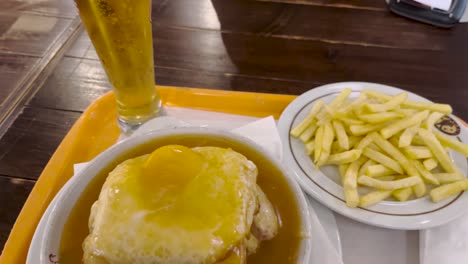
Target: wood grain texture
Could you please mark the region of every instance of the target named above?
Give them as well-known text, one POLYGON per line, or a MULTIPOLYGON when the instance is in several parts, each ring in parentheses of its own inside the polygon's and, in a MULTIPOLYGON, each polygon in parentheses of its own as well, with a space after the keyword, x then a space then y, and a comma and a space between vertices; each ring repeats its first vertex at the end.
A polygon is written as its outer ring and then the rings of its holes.
POLYGON ((376 12, 372 10, 360 10, 322 6, 297 5, 251 1, 202 0, 195 1, 189 0, 173 0, 171 1, 153 1, 153 24, 168 27, 183 27, 214 30, 231 33, 257 34, 284 38, 321 41, 331 43, 341 43, 364 46, 379 46, 392 48, 437 50, 441 49, 446 45, 447 37, 453 35, 452 31, 438 28, 406 19, 389 12, 376 12))
MULTIPOLYGON (((468 66, 468 55, 463 46, 468 40, 462 37, 467 33, 467 27, 459 27, 452 30, 453 38, 447 38, 447 48, 443 50, 411 50, 380 47, 365 47, 354 45, 278 38, 261 35, 251 35, 182 28, 168 28, 156 25, 154 29, 154 57, 156 68, 156 83, 163 85, 186 86, 279 93, 299 94, 307 90, 322 84, 344 81, 364 81, 381 83, 404 88, 433 100, 452 104, 456 114, 468 119, 468 108, 460 98, 466 98, 468 91, 460 88, 468 82, 464 71, 468 66), (451 93, 443 93, 444 89, 450 89, 451 93)), ((73 110, 82 110, 94 97, 86 96, 95 94, 94 89, 106 85, 107 81, 88 36, 84 34, 68 54, 75 57, 85 57, 97 62, 76 60, 75 76, 69 78, 64 72, 69 66, 59 67, 59 75, 68 79, 64 88, 60 88, 54 93, 52 87, 59 84, 46 84, 47 89, 37 95, 41 106, 54 107, 47 104, 47 97, 59 93, 68 94, 63 89, 68 90, 74 95, 72 100, 62 99, 49 100, 53 104, 61 102, 60 110, 69 103, 73 110), (84 102, 80 103, 78 91, 83 91, 84 102), (93 88, 93 82, 98 86, 93 88), (88 88, 78 88, 84 86, 88 88)))
POLYGON ((0 204, 3 206, 0 206, 0 249, 2 248, 7 239, 11 229, 23 205, 32 189, 34 185, 35 181, 23 179, 7 177, 0 175, 0 204))
POLYGON ((256 0, 259 1, 272 2, 281 3, 294 4, 303 5, 326 6, 334 7, 338 8, 361 9, 366 9, 383 11, 387 9, 385 1, 367 0, 256 0))
POLYGON ((60 111, 48 109, 34 108, 25 108, 23 112, 0 140, 0 175, 5 175, 28 179, 37 179, 46 164, 65 135, 80 115, 80 113, 60 111))
POLYGON ((0 109, 2 109, 5 99, 13 93, 21 80, 31 68, 34 63, 38 60, 38 58, 20 55, 10 54, 0 54, 0 81, 1 85, 0 92, 0 109))
POLYGON ((35 56, 42 56, 48 49, 51 44, 58 39, 60 35, 64 33, 67 27, 71 24, 72 20, 70 19, 45 16, 18 12, 13 12, 11 13, 2 13, 0 16, 0 53, 10 53, 23 54, 35 56))
POLYGON ((45 16, 59 17, 66 18, 72 18, 77 16, 77 11, 73 0, 12 0, 2 0, 0 3, 0 15, 7 13, 18 13, 16 12, 35 14, 45 16))
MULTIPOLYGON (((441 29, 402 18, 387 11, 384 1, 366 0, 178 0, 154 0, 152 8, 156 84, 164 85, 275 93, 299 94, 323 84, 344 81, 364 81, 382 83, 403 88, 438 102, 450 103, 458 116, 468 121, 467 89, 468 79, 468 24, 461 24, 450 30, 441 29)), ((9 130, 0 141, 0 175, 30 179, 36 179, 60 142, 71 126, 87 106, 111 87, 87 34, 83 33, 9 130)), ((35 1, 6 0, 0 3, 0 7, 11 6, 0 10, 0 76, 3 85, 9 86, 20 78, 29 65, 47 49, 73 15, 72 0, 45 0, 34 6, 35 1)), ((18 200, 0 221, 0 235, 3 240, 33 182, 24 180, 17 186, 8 178, 0 177, 0 184, 5 187, 4 192, 18 200)), ((1 88, 0 97, 6 95, 11 88, 1 88)))
MULTIPOLYGON (((99 61, 95 60, 70 57, 65 57, 61 63, 32 100, 29 105, 33 107, 37 107, 78 111, 84 111, 87 106, 98 97, 110 89, 111 86, 99 61)), ((157 84, 169 86, 200 87, 204 88, 217 89, 240 91, 252 91, 270 93, 300 94, 320 84, 320 83, 285 80, 270 78, 265 78, 235 74, 223 74, 185 69, 160 67, 155 68, 157 84)))

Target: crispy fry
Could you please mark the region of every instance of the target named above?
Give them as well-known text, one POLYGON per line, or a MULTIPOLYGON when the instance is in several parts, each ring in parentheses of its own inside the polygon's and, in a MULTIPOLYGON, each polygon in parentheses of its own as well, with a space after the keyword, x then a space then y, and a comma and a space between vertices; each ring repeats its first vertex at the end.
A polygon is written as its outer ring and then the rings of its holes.
POLYGON ((383 127, 387 127, 389 125, 386 123, 379 123, 381 124, 365 125, 351 125, 350 128, 351 133, 356 136, 360 136, 382 129, 383 127))
POLYGON ((317 125, 316 125, 312 122, 303 132, 299 137, 301 141, 305 142, 304 143, 310 140, 313 136, 316 131, 317 127, 317 125))
POLYGON ((449 183, 464 179, 465 178, 461 175, 456 173, 436 173, 432 175, 442 184, 449 183))
POLYGON ((324 126, 322 142, 322 150, 330 153, 332 142, 333 144, 334 134, 333 129, 331 123, 329 122, 324 125, 324 126))
POLYGON ((419 124, 406 128, 400 136, 398 145, 400 148, 405 147, 410 145, 414 137, 417 133, 419 129, 420 124, 418 123, 419 124))
POLYGON ((345 113, 355 110, 353 109, 356 109, 362 107, 367 99, 367 96, 363 93, 361 93, 356 100, 355 100, 339 111, 345 113))
POLYGON ((371 165, 367 167, 365 174, 366 175, 370 177, 379 177, 383 176, 392 175, 396 174, 397 172, 387 167, 380 164, 376 164, 378 165, 371 165))
POLYGON ((433 155, 430 149, 426 147, 422 146, 410 146, 403 148, 408 157, 412 159, 424 159, 433 157, 433 155))
POLYGON ((359 194, 357 188, 357 175, 360 165, 365 162, 365 158, 359 158, 359 159, 351 163, 349 167, 347 169, 345 175, 343 179, 343 185, 345 197, 346 202, 349 207, 356 207, 359 203, 359 194))
MULTIPOLYGON (((351 92, 351 89, 347 88, 346 88, 336 96, 332 102, 328 105, 329 109, 335 109, 342 105, 346 100, 351 92)), ((331 117, 327 110, 323 109, 318 113, 317 117, 318 121, 317 124, 320 125, 324 124, 329 121, 331 117)))
POLYGON ((413 186, 412 185, 412 189, 415 194, 417 198, 419 198, 425 195, 427 190, 427 188, 422 179, 421 176, 418 176, 421 181, 417 184, 413 186))
MULTIPOLYGON (((412 142, 410 143, 413 145, 427 146, 426 145, 426 144, 422 139, 419 134, 416 134, 413 138, 412 142)), ((419 128, 418 131, 419 133, 419 128)))
POLYGON ((399 162, 400 166, 407 172, 409 176, 415 176, 419 175, 416 169, 413 164, 411 164, 407 158, 392 144, 386 140, 377 133, 373 133, 372 135, 374 138, 374 143, 387 153, 394 159, 399 162))
POLYGON ((394 111, 404 116, 410 116, 415 114, 420 111, 417 110, 415 109, 399 108, 401 109, 395 109, 394 111))
POLYGON ((366 174, 367 168, 370 166, 375 164, 376 163, 372 160, 368 159, 360 168, 358 172, 358 177, 359 177, 366 174))
POLYGON ((391 99, 386 102, 382 104, 369 104, 363 105, 365 109, 371 112, 383 112, 395 109, 407 99, 407 93, 401 93, 397 95, 392 97, 391 99))
POLYGON ((397 172, 401 174, 404 172, 398 163, 398 162, 387 156, 377 151, 368 148, 364 148, 363 155, 397 172))
POLYGON ((422 128, 431 129, 433 128, 435 123, 445 114, 437 112, 432 112, 426 119, 422 124, 422 128))
POLYGON ((384 176, 378 177, 376 179, 383 181, 392 181, 396 179, 397 177, 394 175, 388 175, 384 176))
POLYGON ((413 126, 419 123, 427 117, 429 113, 430 112, 426 110, 418 113, 412 116, 407 117, 399 120, 385 127, 380 130, 380 134, 386 139, 392 136, 400 131, 412 126, 413 126))
POLYGON ((402 102, 402 106, 409 108, 421 110, 427 110, 435 112, 439 112, 445 114, 451 114, 452 112, 452 108, 450 105, 446 104, 429 103, 425 102, 420 102, 408 101, 408 100, 403 103, 402 102))
POLYGON ((389 197, 392 193, 392 191, 390 190, 376 190, 378 191, 371 192, 363 196, 360 200, 359 206, 362 207, 367 207, 373 205, 382 201, 389 197))
POLYGON ((347 150, 350 148, 349 144, 348 135, 347 135, 343 125, 340 121, 335 121, 337 120, 333 121, 333 127, 340 146, 342 149, 347 150))
POLYGON ((434 158, 430 158, 425 160, 424 159, 423 164, 426 169, 426 170, 430 171, 436 168, 438 164, 438 163, 434 158))
POLYGON ((384 181, 369 177, 364 175, 357 180, 359 184, 379 189, 390 190, 394 190, 413 186, 418 184, 422 182, 421 178, 418 176, 413 176, 393 181, 384 181))
POLYGON ((466 145, 458 141, 453 138, 443 134, 437 131, 433 131, 434 134, 439 141, 441 145, 452 149, 458 152, 466 157, 468 157, 468 145, 466 145))
POLYGON ((326 163, 327 164, 335 164, 350 163, 356 160, 361 156, 362 152, 361 150, 348 150, 350 151, 343 152, 336 154, 330 155, 326 163))
POLYGON ((330 156, 330 152, 322 149, 319 160, 318 160, 316 164, 315 169, 317 169, 322 166, 326 164, 327 161, 329 156, 330 156))
POLYGON ((432 174, 424 168, 420 161, 416 160, 410 160, 410 162, 412 162, 414 166, 418 171, 419 173, 423 178, 423 179, 429 183, 436 185, 438 185, 440 184, 438 179, 432 174))
POLYGON ((363 137, 355 136, 349 136, 348 139, 350 148, 352 148, 361 141, 363 137))
POLYGON ((310 124, 314 119, 321 109, 323 107, 324 103, 322 100, 318 100, 316 104, 312 107, 305 119, 300 122, 295 128, 291 130, 291 135, 295 137, 299 137, 302 133, 310 124))
POLYGON ((314 162, 316 162, 319 160, 322 149, 323 135, 324 126, 320 126, 317 130, 315 137, 315 141, 314 156, 314 162))
POLYGON ((336 118, 349 126, 350 125, 363 125, 366 123, 362 121, 357 119, 352 118, 348 116, 344 116, 342 117, 338 117, 336 118))
POLYGON ((413 192, 411 187, 405 187, 407 188, 398 189, 394 191, 393 191, 392 195, 396 200, 400 201, 404 201, 408 200, 411 195, 413 192))
POLYGON ((468 179, 465 179, 451 183, 435 188, 430 191, 430 194, 432 201, 436 203, 447 198, 456 194, 462 191, 468 190, 468 179))
POLYGON ((341 183, 343 184, 344 177, 346 172, 349 165, 350 164, 340 164, 338 167, 341 179, 341 183))
POLYGON ((413 187, 414 192, 418 198, 423 196, 426 192, 426 187, 424 183, 420 177, 419 173, 412 163, 391 143, 386 140, 377 133, 373 133, 374 141, 377 145, 390 155, 393 158, 398 161, 402 168, 406 171, 409 176, 416 176, 420 178, 420 182, 413 187))
POLYGON ((362 149, 366 148, 369 144, 373 142, 373 137, 369 134, 367 135, 359 141, 358 146, 357 144, 356 149, 362 149))
POLYGON ((366 89, 362 91, 368 97, 375 98, 383 102, 385 102, 391 99, 393 97, 391 96, 374 90, 366 89))
POLYGON ((449 157, 440 143, 433 134, 429 131, 425 129, 419 129, 418 133, 419 135, 425 143, 431 150, 435 157, 439 162, 439 163, 443 169, 447 172, 452 173, 459 173, 458 170, 452 162, 449 157))
MULTIPOLYGON (((451 105, 445 104, 430 103, 424 102, 416 102, 409 100, 404 101, 401 106, 413 109, 424 110, 429 110, 435 112, 440 112, 446 114, 450 114, 452 111, 451 105)), ((369 97, 371 97, 376 98, 383 101, 390 100, 391 96, 375 91, 369 90, 364 90, 366 91, 362 91, 369 97)))
POLYGON ((402 117, 402 115, 398 113, 394 112, 383 112, 381 113, 367 114, 363 114, 359 116, 360 119, 368 123, 375 124, 389 121, 397 118, 402 117))

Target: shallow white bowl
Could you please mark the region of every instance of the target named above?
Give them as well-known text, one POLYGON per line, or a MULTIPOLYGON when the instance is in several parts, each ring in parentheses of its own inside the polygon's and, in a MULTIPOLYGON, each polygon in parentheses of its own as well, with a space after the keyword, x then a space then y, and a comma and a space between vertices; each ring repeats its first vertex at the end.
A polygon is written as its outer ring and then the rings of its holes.
MULTIPOLYGON (((142 146, 159 139, 175 137, 179 139, 187 136, 199 138, 201 146, 214 139, 225 144, 234 141, 241 145, 252 149, 267 159, 275 166, 280 169, 285 177, 289 186, 293 191, 300 214, 301 224, 301 231, 304 237, 300 244, 298 263, 307 263, 310 258, 312 246, 311 243, 311 221, 309 208, 305 197, 299 186, 294 179, 294 175, 281 164, 276 159, 255 143, 244 137, 225 131, 202 128, 178 128, 155 131, 147 134, 137 136, 115 145, 98 156, 85 168, 73 177, 62 189, 56 198, 57 202, 52 205, 49 218, 46 224, 39 248, 40 255, 39 260, 35 260, 34 263, 46 264, 51 263, 51 256, 54 261, 60 261, 59 248, 63 229, 69 215, 75 204, 87 186, 99 172, 123 155, 142 146)), ((179 140, 175 139, 171 144, 177 144, 179 140)))

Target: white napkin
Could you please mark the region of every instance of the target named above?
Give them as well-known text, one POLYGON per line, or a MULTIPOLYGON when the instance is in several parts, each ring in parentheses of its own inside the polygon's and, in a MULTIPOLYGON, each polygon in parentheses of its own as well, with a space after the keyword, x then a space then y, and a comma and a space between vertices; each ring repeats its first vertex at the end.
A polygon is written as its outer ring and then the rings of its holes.
POLYGON ((447 11, 450 9, 452 2, 452 0, 413 0, 415 1, 430 7, 435 8, 442 10, 447 11))
MULTIPOLYGON (((282 157, 282 143, 276 125, 275 119, 272 116, 261 119, 257 119, 241 126, 234 129, 229 129, 233 132, 246 137, 254 141, 272 154, 281 161, 282 157)), ((316 215, 314 210, 311 206, 312 216, 312 223, 315 228, 312 237, 312 241, 313 247, 311 259, 309 263, 334 264, 342 264, 341 256, 334 247, 316 215)), ((143 125, 130 136, 131 137, 159 129, 192 126, 205 126, 214 127, 220 129, 222 123, 226 123, 226 119, 218 120, 209 119, 205 120, 182 120, 169 116, 163 116, 151 120, 143 125)), ((77 173, 85 167, 87 163, 74 164, 74 172, 77 173)), ((121 136, 118 141, 125 140, 129 137, 121 136)), ((238 118, 235 122, 240 123, 242 118, 238 118)), ((253 120, 250 117, 246 120, 253 120)))
POLYGON ((468 263, 468 215, 464 215, 442 226, 420 231, 420 260, 421 264, 464 264, 468 263))

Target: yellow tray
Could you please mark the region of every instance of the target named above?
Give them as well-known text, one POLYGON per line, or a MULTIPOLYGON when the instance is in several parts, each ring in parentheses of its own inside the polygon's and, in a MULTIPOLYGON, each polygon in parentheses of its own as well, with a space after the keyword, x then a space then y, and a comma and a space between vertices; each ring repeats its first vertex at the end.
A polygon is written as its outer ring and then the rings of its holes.
MULTIPOLYGON (((0 258, 0 263, 25 263, 27 254, 32 237, 39 222, 44 212, 55 195, 73 174, 73 164, 89 161, 116 142, 120 132, 116 121, 117 115, 114 94, 110 91, 93 102, 74 125, 59 146, 43 171, 23 207, 14 225, 0 258)), ((295 96, 213 90, 188 88, 164 87, 157 86, 156 88, 162 99, 164 105, 189 108, 209 111, 261 117, 272 115, 278 118, 286 106, 293 100, 295 96)))

